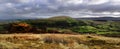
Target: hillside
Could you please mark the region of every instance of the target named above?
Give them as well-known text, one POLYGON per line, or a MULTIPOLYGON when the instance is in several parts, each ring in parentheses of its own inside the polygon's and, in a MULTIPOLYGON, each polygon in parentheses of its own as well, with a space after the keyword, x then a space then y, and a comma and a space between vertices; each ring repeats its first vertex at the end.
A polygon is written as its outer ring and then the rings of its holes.
POLYGON ((78 20, 102 20, 100 21, 104 20, 115 21, 120 21, 120 17, 96 17, 98 18, 92 17, 94 18, 75 18, 78 20))
MULTIPOLYGON (((120 21, 108 21, 110 20, 105 21, 99 20, 100 21, 96 20, 88 20, 90 19, 86 20, 77 20, 68 16, 55 16, 57 17, 53 17, 45 19, 31 19, 21 20, 17 20, 12 22, 6 23, 2 23, 1 21, 0 26, 0 33, 4 34, 17 33, 29 33, 27 32, 38 34, 51 33, 66 34, 98 34, 108 36, 116 37, 120 37, 120 29, 119 31, 120 27, 120 21), (30 26, 24 27, 26 26, 21 26, 18 24, 25 24, 30 26)), ((104 19, 108 19, 106 18, 108 17, 104 18, 104 19)))

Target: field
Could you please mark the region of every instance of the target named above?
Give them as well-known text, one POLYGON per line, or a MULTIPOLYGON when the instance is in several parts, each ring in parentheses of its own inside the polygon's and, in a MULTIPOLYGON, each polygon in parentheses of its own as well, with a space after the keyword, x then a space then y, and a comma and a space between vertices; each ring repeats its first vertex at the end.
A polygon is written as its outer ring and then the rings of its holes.
POLYGON ((54 17, 46 19, 32 19, 20 20, 16 20, 13 22, 6 21, 6 23, 1 22, 0 27, 0 49, 120 49, 120 21, 110 21, 104 20, 106 21, 90 20, 79 20, 74 18, 63 16, 57 16, 59 17, 54 17))
POLYGON ((98 35, 91 35, 87 34, 83 35, 78 35, 62 34, 0 34, 0 49, 120 49, 120 38, 110 37, 106 37, 98 35))

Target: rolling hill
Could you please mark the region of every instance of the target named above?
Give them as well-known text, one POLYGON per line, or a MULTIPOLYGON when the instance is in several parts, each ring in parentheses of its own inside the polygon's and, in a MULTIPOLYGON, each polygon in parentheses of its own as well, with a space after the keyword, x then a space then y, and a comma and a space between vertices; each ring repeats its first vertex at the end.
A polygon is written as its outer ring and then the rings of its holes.
POLYGON ((96 17, 98 18, 94 17, 92 18, 90 17, 88 18, 75 18, 78 20, 111 20, 116 21, 120 21, 120 17, 96 17))

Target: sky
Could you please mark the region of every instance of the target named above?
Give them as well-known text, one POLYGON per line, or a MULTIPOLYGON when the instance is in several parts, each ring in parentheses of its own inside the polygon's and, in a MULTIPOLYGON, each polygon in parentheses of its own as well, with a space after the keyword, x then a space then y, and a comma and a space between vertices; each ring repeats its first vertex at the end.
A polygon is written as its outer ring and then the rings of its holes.
POLYGON ((120 17, 120 0, 0 0, 0 19, 17 19, 32 18, 47 18, 55 16, 69 16, 75 18, 91 17, 120 17))

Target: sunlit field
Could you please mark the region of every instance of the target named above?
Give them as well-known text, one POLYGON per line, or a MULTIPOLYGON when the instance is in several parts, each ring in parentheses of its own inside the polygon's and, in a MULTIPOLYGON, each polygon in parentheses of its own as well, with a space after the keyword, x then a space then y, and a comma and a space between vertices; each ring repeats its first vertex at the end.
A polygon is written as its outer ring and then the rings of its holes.
POLYGON ((95 35, 88 35, 90 34, 82 35, 78 35, 62 34, 0 34, 0 49, 119 49, 120 47, 120 38, 107 37, 95 35))

